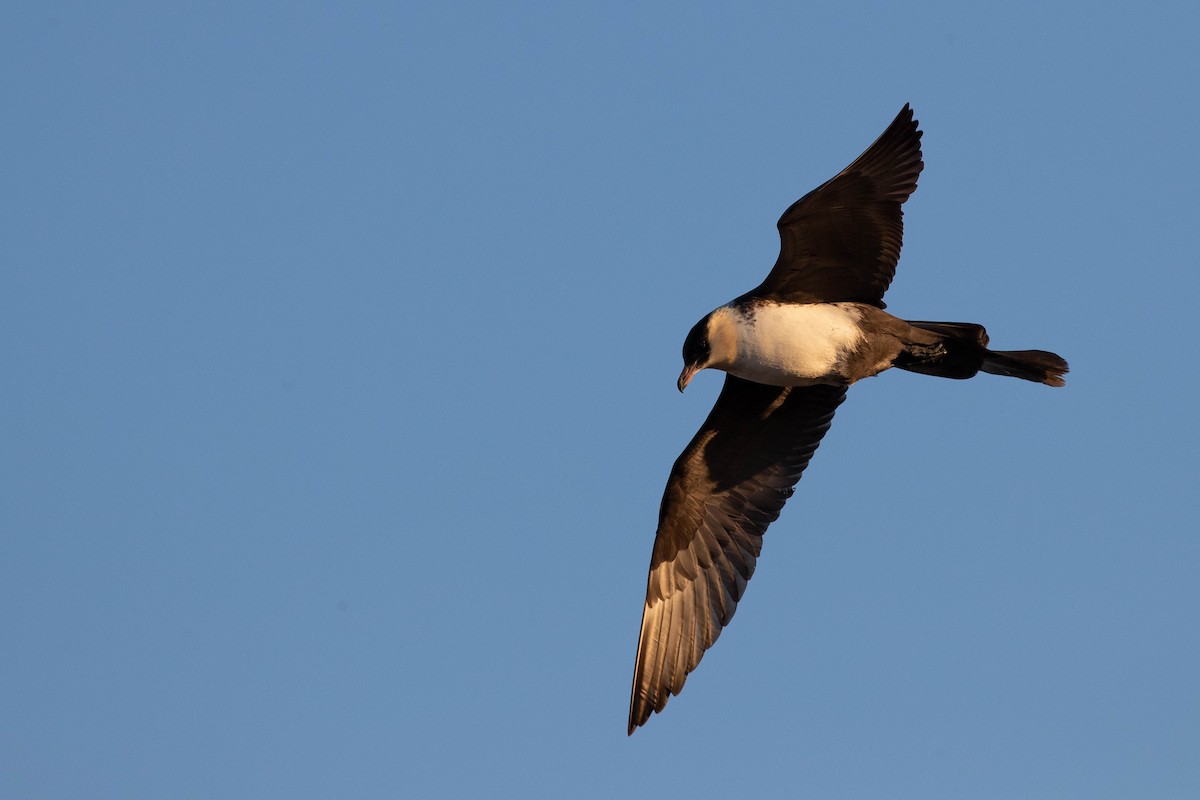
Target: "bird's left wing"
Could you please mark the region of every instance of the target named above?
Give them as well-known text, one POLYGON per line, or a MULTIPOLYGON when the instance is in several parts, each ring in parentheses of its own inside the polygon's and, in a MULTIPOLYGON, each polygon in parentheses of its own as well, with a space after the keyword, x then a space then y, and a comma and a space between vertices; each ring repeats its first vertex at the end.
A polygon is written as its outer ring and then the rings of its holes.
POLYGON ((710 415, 674 465, 662 501, 650 569, 633 682, 628 733, 664 707, 671 694, 678 694, 686 679, 732 617, 757 561, 766 527, 776 519, 829 426, 846 389, 829 386, 784 388, 761 385, 729 375, 710 415))
POLYGON ((859 302, 885 307, 882 299, 894 275, 902 245, 903 229, 901 206, 914 191, 923 166, 918 125, 910 106, 906 105, 892 123, 864 153, 840 173, 790 206, 778 221, 781 248, 777 262, 762 284, 748 294, 792 302, 859 302))

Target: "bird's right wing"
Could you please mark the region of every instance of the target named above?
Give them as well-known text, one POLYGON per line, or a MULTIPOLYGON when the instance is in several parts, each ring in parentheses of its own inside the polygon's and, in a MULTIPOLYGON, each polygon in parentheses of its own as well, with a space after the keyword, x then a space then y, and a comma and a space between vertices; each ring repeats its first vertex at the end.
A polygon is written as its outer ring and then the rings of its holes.
POLYGON ((662 501, 650 568, 633 682, 628 733, 664 707, 671 694, 678 694, 686 679, 732 617, 757 561, 766 527, 776 519, 831 422, 836 408, 844 400, 845 389, 831 386, 784 388, 761 385, 729 375, 710 415, 674 465, 662 501))

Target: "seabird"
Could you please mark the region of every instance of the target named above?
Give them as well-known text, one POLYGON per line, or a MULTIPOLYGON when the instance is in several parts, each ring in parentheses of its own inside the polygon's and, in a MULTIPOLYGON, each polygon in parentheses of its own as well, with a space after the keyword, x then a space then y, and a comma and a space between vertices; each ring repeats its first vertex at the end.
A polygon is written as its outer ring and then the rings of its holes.
POLYGON ((1062 387, 1069 364, 1056 354, 1040 350, 992 351, 984 326, 968 323, 905 321, 885 312, 884 295, 894 275, 902 243, 902 205, 913 192, 923 166, 918 125, 907 103, 881 136, 850 166, 787 208, 777 224, 782 245, 775 266, 759 286, 709 313, 692 328, 683 345, 684 366, 676 385, 682 392, 699 369, 725 370, 724 386, 709 416, 673 466, 663 495, 649 573, 633 681, 628 730, 630 734, 682 690, 686 678, 732 618, 760 554, 763 534, 789 498, 851 384, 891 368, 961 380, 982 371, 1062 387))

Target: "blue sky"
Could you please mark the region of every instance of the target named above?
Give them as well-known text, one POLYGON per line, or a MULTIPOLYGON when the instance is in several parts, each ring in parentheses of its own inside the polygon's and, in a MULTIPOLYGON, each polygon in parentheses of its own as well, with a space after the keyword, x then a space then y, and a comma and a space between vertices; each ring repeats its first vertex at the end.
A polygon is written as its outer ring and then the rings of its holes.
POLYGON ((1200 794, 1200 609, 1195 333, 1200 11, 1192 4, 765 3, 77 4, 8 2, 0 10, 0 372, 0 632, 0 797, 23 798, 617 797, 1182 798, 1200 794), (682 397, 674 390, 683 335, 706 311, 760 282, 777 253, 774 222, 785 207, 859 154, 908 101, 923 125, 926 168, 907 210, 905 247, 888 305, 902 317, 983 322, 998 347, 1055 349, 1073 365, 1063 391, 987 376, 961 383, 891 372, 855 387, 766 545, 738 616, 666 711, 626 738, 628 692, 657 506, 670 464, 712 406, 720 376, 704 373, 682 397))

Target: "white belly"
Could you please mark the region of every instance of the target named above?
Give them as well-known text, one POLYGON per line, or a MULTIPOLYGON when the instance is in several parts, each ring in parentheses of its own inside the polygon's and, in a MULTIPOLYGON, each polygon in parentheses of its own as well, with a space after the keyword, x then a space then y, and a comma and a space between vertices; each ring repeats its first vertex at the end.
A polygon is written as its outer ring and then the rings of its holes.
POLYGON ((751 314, 737 319, 737 350, 733 365, 727 371, 746 379, 775 386, 795 386, 822 383, 841 383, 846 381, 839 368, 864 338, 860 325, 861 313, 853 303, 795 305, 767 304, 756 307, 751 314))

